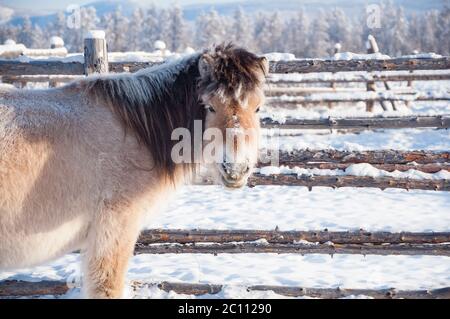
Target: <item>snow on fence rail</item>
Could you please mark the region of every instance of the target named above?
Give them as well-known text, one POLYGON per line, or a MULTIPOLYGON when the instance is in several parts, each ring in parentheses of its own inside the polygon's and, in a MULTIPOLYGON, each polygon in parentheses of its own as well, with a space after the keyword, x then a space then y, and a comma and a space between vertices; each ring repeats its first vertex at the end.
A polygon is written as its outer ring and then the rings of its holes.
MULTIPOLYGON (((450 152, 418 151, 407 151, 383 150, 356 152, 333 150, 307 150, 294 150, 289 152, 283 151, 278 152, 278 159, 279 165, 309 169, 317 168, 319 169, 344 170, 353 164, 362 163, 366 163, 371 164, 374 168, 390 172, 397 171, 405 172, 409 170, 415 170, 427 173, 436 173, 442 170, 450 171, 450 152)), ((265 158, 270 155, 266 151, 261 152, 262 160, 257 167, 267 166, 271 158, 265 158)))
POLYGON ((422 164, 445 163, 450 163, 450 152, 446 151, 411 151, 389 150, 357 151, 350 151, 330 149, 326 150, 314 150, 305 149, 301 150, 295 150, 288 152, 280 152, 279 157, 281 163, 289 163, 292 165, 297 165, 297 163, 318 162, 343 163, 358 163, 381 164, 406 164, 413 163, 422 164))
POLYGON ((330 118, 312 119, 298 119, 289 117, 282 121, 275 120, 271 118, 262 118, 261 123, 263 128, 299 129, 343 129, 364 128, 368 128, 372 129, 377 128, 393 129, 406 128, 425 128, 429 127, 447 129, 450 127, 450 116, 442 115, 435 116, 412 116, 390 117, 344 118, 330 118))
MULTIPOLYGON (((430 174, 436 173, 442 171, 442 170, 450 172, 450 163, 436 163, 432 164, 371 164, 375 169, 391 172, 397 171, 402 172, 406 172, 410 170, 414 170, 419 171, 430 174)), ((340 170, 344 171, 350 167, 353 163, 334 163, 312 162, 308 163, 294 162, 286 162, 280 161, 280 165, 287 166, 294 166, 305 169, 317 169, 340 170)), ((259 164, 259 167, 264 166, 264 164, 259 164)))
POLYGON ((342 129, 365 128, 393 128, 397 129, 402 128, 425 128, 429 127, 446 129, 450 127, 450 116, 442 115, 438 115, 434 116, 412 116, 390 117, 373 117, 337 118, 307 119, 286 118, 284 121, 273 120, 272 118, 265 118, 261 120, 263 128, 301 129, 342 129))
MULTIPOLYGON (((277 294, 289 297, 308 297, 333 299, 364 295, 378 299, 450 299, 450 288, 443 288, 428 290, 398 290, 394 288, 386 289, 358 289, 330 288, 313 288, 286 286, 260 285, 243 287, 247 291, 272 291, 277 294)), ((30 282, 15 280, 7 280, 0 282, 0 297, 21 297, 45 295, 61 295, 66 294, 71 288, 80 288, 66 282, 60 281, 52 281, 46 280, 38 282, 30 282)), ((208 295, 214 295, 220 293, 226 285, 216 284, 182 283, 163 282, 159 283, 149 283, 134 281, 130 283, 133 290, 156 287, 166 292, 174 292, 178 294, 197 295, 195 296, 208 295)))

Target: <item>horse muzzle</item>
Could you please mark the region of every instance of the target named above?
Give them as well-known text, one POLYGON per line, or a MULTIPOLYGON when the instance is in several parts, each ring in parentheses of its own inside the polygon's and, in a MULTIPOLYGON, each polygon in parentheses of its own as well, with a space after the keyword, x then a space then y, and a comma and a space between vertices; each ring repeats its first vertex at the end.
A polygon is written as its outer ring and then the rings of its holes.
POLYGON ((219 169, 221 176, 221 180, 223 185, 228 188, 240 188, 246 185, 248 177, 250 173, 250 165, 247 163, 221 163, 219 169))

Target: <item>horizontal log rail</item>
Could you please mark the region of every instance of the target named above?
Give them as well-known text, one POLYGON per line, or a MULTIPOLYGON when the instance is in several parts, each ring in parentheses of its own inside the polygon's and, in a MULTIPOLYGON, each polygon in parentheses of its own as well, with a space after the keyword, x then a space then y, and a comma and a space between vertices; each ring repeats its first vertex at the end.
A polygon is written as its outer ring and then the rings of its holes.
MULTIPOLYGON (((340 287, 334 288, 314 288, 287 286, 263 285, 253 285, 244 287, 248 291, 272 291, 277 294, 290 297, 310 297, 317 298, 334 299, 360 295, 367 296, 377 299, 450 299, 450 288, 443 288, 424 290, 399 290, 394 288, 386 289, 349 289, 340 287)), ((67 293, 71 288, 66 282, 60 281, 50 281, 30 282, 14 280, 7 280, 5 281, 0 281, 0 297, 35 297, 45 295, 62 295, 67 293)), ((166 292, 174 292, 178 294, 184 294, 200 296, 203 295, 213 295, 219 293, 224 289, 225 285, 217 284, 181 283, 166 282, 156 283, 148 283, 137 281, 132 281, 131 286, 133 290, 157 287, 166 292)))
POLYGON ((84 78, 84 75, 23 75, 19 76, 2 76, 1 78, 2 82, 6 83, 21 82, 33 82, 38 83, 53 82, 51 81, 58 82, 69 82, 84 78))
MULTIPOLYGON (((450 162, 445 164, 417 164, 413 165, 403 164, 371 164, 374 168, 386 171, 391 172, 397 171, 404 172, 411 170, 415 170, 431 174, 436 173, 442 170, 450 171, 450 162)), ((279 164, 286 166, 295 166, 300 168, 309 169, 315 169, 313 168, 321 169, 340 170, 344 171, 350 166, 355 163, 308 163, 290 162, 286 162, 280 161, 279 164)), ((268 166, 267 165, 259 163, 258 167, 268 166)))
POLYGON ((426 70, 435 70, 450 69, 450 57, 442 57, 444 58, 432 59, 421 59, 399 58, 380 60, 322 60, 313 59, 272 62, 270 64, 270 73, 312 73, 327 72, 334 73, 338 72, 377 71, 403 71, 426 70))
POLYGON ((0 298, 11 297, 28 297, 48 295, 63 295, 67 293, 70 289, 67 283, 62 281, 53 281, 45 280, 37 282, 33 282, 14 280, 5 280, 0 282, 0 298))
POLYGON ((321 97, 316 96, 312 98, 308 97, 292 96, 296 99, 283 100, 276 97, 268 99, 265 104, 272 107, 289 108, 295 108, 299 105, 312 105, 334 103, 347 103, 370 102, 427 102, 450 101, 450 96, 428 96, 418 97, 410 96, 402 95, 404 96, 386 97, 375 97, 371 98, 361 97, 331 97, 327 92, 327 96, 321 97))
POLYGON ((302 240, 313 243, 317 242, 323 244, 329 242, 336 244, 413 244, 433 244, 450 243, 450 232, 402 232, 398 233, 384 232, 371 232, 363 230, 355 231, 341 231, 335 232, 326 230, 318 231, 290 231, 270 230, 237 230, 194 229, 190 230, 184 229, 151 229, 142 231, 138 241, 139 244, 144 245, 159 243, 176 243, 180 244, 195 243, 219 243, 242 242, 256 241, 264 238, 268 243, 291 244, 302 240))
POLYGON ((330 255, 339 254, 384 255, 416 255, 439 256, 450 256, 450 244, 438 244, 434 245, 424 244, 385 244, 381 245, 363 244, 354 244, 304 243, 285 244, 271 243, 249 242, 238 242, 232 243, 176 244, 155 244, 145 245, 137 243, 135 249, 135 254, 212 254, 216 255, 220 253, 232 254, 251 253, 299 254, 303 255, 310 254, 326 254, 330 255))
MULTIPOLYGON (((275 80, 270 77, 266 80, 269 86, 268 90, 275 88, 294 87, 295 89, 297 85, 305 84, 328 83, 355 83, 378 82, 398 82, 421 81, 433 81, 450 80, 450 74, 415 74, 393 75, 356 75, 349 77, 343 77, 338 74, 326 78, 318 77, 307 77, 299 79, 298 81, 292 80, 277 79, 275 80)), ((11 81, 43 82, 47 82, 53 80, 57 80, 61 82, 66 82, 71 81, 84 75, 70 75, 64 76, 40 74, 38 75, 26 75, 4 76, 1 78, 11 81)), ((126 68, 122 65, 122 71, 126 68)), ((310 87, 304 87, 304 89, 308 89, 310 87)), ((116 68, 117 73, 120 69, 116 68)))
MULTIPOLYGON (((421 59, 399 58, 384 60, 319 60, 315 59, 309 60, 301 60, 270 62, 270 73, 306 73, 329 72, 333 73, 337 72, 376 71, 403 71, 426 70, 437 70, 450 69, 450 57, 444 57, 435 59, 421 59)), ((71 62, 38 60, 23 62, 12 60, 0 60, 0 74, 9 76, 47 74, 80 75, 84 74, 84 65, 80 62, 71 62)), ((161 62, 111 62, 108 69, 112 72, 134 72, 140 69, 159 64, 161 62)))
POLYGON ((391 117, 344 118, 303 119, 287 118, 283 123, 269 118, 262 118, 261 123, 263 128, 299 129, 345 129, 362 128, 373 129, 380 128, 389 129, 412 128, 438 128, 445 129, 450 128, 450 116, 440 115, 436 116, 413 116, 391 117))
POLYGON ((390 188, 395 188, 409 190, 415 189, 420 190, 450 191, 450 180, 406 179, 400 179, 388 177, 382 177, 376 178, 368 176, 353 176, 349 175, 343 176, 312 176, 289 174, 269 175, 253 174, 249 179, 248 186, 253 187, 263 185, 275 185, 302 186, 307 187, 310 191, 314 187, 329 187, 333 188, 352 187, 362 188, 366 187, 373 188, 378 188, 382 190, 390 188))
POLYGON ((84 75, 84 64, 80 62, 46 61, 48 60, 38 60, 27 62, 23 62, 11 60, 0 60, 0 75, 5 76, 35 75, 45 74, 46 75, 84 75))
POLYGON ((279 160, 281 165, 294 165, 305 163, 316 162, 339 163, 358 163, 381 164, 409 164, 413 163, 422 164, 450 163, 450 152, 446 151, 438 151, 416 150, 411 151, 391 150, 350 151, 330 149, 320 150, 300 149, 302 150, 284 151, 279 151, 279 160))
MULTIPOLYGON (((343 298, 351 296, 368 296, 377 299, 395 299, 399 298, 404 299, 450 299, 450 288, 444 288, 429 290, 398 290, 393 288, 389 289, 355 289, 333 288, 317 288, 295 287, 267 285, 253 285, 244 288, 248 291, 272 291, 277 294, 290 297, 306 297, 330 299, 334 299, 343 298)), ((162 282, 156 286, 167 292, 172 291, 179 294, 191 294, 196 295, 215 294, 223 291, 224 285, 210 284, 201 284, 179 283, 162 282)), ((143 287, 137 283, 136 286, 143 287)))
POLYGON ((355 83, 378 82, 398 82, 421 81, 433 81, 450 80, 450 74, 394 74, 374 75, 368 74, 360 75, 342 76, 338 73, 325 78, 321 77, 314 77, 310 76, 297 79, 299 80, 280 79, 268 78, 268 83, 272 86, 293 86, 301 84, 331 83, 355 83))
MULTIPOLYGON (((338 101, 338 102, 375 100, 376 99, 382 100, 384 97, 375 97, 374 99, 372 94, 367 94, 366 89, 361 87, 343 88, 329 88, 311 87, 291 88, 278 87, 276 88, 267 88, 265 91, 265 96, 269 98, 267 102, 270 105, 275 105, 282 104, 283 100, 276 99, 282 97, 287 97, 291 98, 298 97, 298 101, 287 101, 294 103, 306 103, 310 101, 313 103, 320 103, 317 101, 329 100, 338 101), (364 95, 356 98, 354 97, 346 97, 338 98, 340 93, 364 95), (336 93, 336 98, 332 96, 336 93)), ((419 101, 450 100, 450 93, 446 96, 415 97, 420 93, 416 90, 406 87, 407 88, 402 88, 387 90, 380 90, 375 94, 380 94, 389 93, 391 96, 384 99, 393 99, 403 101, 419 101)))

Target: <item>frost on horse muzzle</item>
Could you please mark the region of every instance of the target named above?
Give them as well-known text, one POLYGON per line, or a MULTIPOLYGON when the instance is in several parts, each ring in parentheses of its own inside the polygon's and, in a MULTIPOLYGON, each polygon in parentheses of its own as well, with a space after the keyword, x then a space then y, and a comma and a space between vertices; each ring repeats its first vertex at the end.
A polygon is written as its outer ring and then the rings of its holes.
POLYGON ((250 167, 249 163, 224 163, 226 162, 220 164, 220 171, 222 175, 222 182, 226 187, 233 188, 238 188, 242 187, 246 184, 250 171, 250 167))

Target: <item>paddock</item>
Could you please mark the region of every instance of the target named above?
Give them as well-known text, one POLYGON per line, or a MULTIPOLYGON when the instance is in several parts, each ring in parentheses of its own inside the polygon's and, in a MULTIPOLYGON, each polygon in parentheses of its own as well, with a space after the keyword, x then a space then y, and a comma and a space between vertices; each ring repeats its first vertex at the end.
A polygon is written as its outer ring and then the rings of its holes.
MULTIPOLYGON (((299 60, 271 62, 267 105, 277 112, 284 109, 314 108, 316 104, 334 109, 340 103, 350 104, 362 102, 366 112, 364 117, 297 118, 290 116, 281 119, 268 116, 261 119, 262 126, 269 134, 272 129, 278 129, 295 138, 321 130, 343 135, 375 133, 381 130, 388 135, 392 132, 409 132, 403 130, 419 130, 422 134, 448 133, 450 115, 445 113, 430 115, 395 114, 400 104, 428 103, 441 102, 448 106, 450 98, 448 85, 445 92, 417 92, 409 86, 410 94, 389 89, 389 82, 446 81, 450 80, 450 57, 430 58, 400 58, 385 60, 299 60), (355 96, 342 95, 336 84, 364 83, 364 90, 355 96), (390 108, 388 116, 372 114, 378 105, 385 111, 390 108), (317 87, 302 87, 319 83, 329 87, 318 93, 317 87), (370 83, 381 83, 385 89, 380 93, 370 83)), ((371 256, 375 258, 388 258, 397 256, 437 258, 448 265, 450 253, 448 219, 441 220, 442 229, 432 229, 439 221, 433 222, 419 231, 407 231, 399 220, 395 219, 396 231, 387 231, 377 229, 357 229, 356 224, 345 230, 316 229, 299 229, 302 224, 296 224, 295 229, 264 228, 242 229, 207 229, 193 225, 189 228, 148 228, 143 231, 135 248, 135 256, 166 255, 206 255, 211 257, 226 255, 228 259, 237 254, 254 254, 275 256, 282 265, 284 256, 337 255, 371 256)), ((330 197, 341 188, 350 188, 353 195, 356 189, 368 190, 367 197, 374 198, 378 191, 395 192, 389 202, 393 205, 395 194, 407 201, 407 197, 430 198, 430 194, 439 193, 438 200, 445 205, 450 189, 450 157, 448 140, 443 140, 444 149, 385 149, 363 150, 315 149, 307 148, 279 151, 279 164, 290 168, 275 171, 262 162, 258 165, 260 170, 249 179, 249 191, 263 187, 290 187, 289 195, 298 189, 318 190, 330 197), (387 173, 373 175, 360 173, 363 164, 387 173), (315 174, 317 169, 327 171, 323 174, 315 174)), ((85 39, 85 54, 71 62, 60 58, 23 62, 12 60, 0 60, 0 72, 3 82, 23 86, 28 82, 49 82, 51 87, 92 73, 117 72, 133 72, 160 62, 109 62, 105 39, 85 39)), ((408 288, 315 287, 288 285, 263 284, 244 284, 247 291, 271 292, 290 297, 339 298, 362 295, 378 299, 395 298, 450 298, 450 287, 408 288)), ((51 295, 60 296, 79 288, 79 283, 68 280, 49 280, 45 278, 35 282, 24 281, 13 276, 0 279, 0 298, 51 295)), ((167 292, 199 296, 220 294, 228 283, 174 282, 168 280, 153 282, 130 279, 129 284, 133 290, 155 288, 167 292)), ((201 188, 213 187, 209 180, 199 180, 194 187, 201 188)), ((423 216, 423 220, 433 217, 442 218, 444 212, 429 213, 423 216)), ((387 208, 381 214, 383 218, 390 219, 387 208)), ((248 207, 242 207, 243 215, 248 207)), ((76 252, 70 258, 78 258, 76 252)), ((402 207, 407 210, 405 202, 402 207)), ((368 213, 360 214, 369 217, 368 213)))

